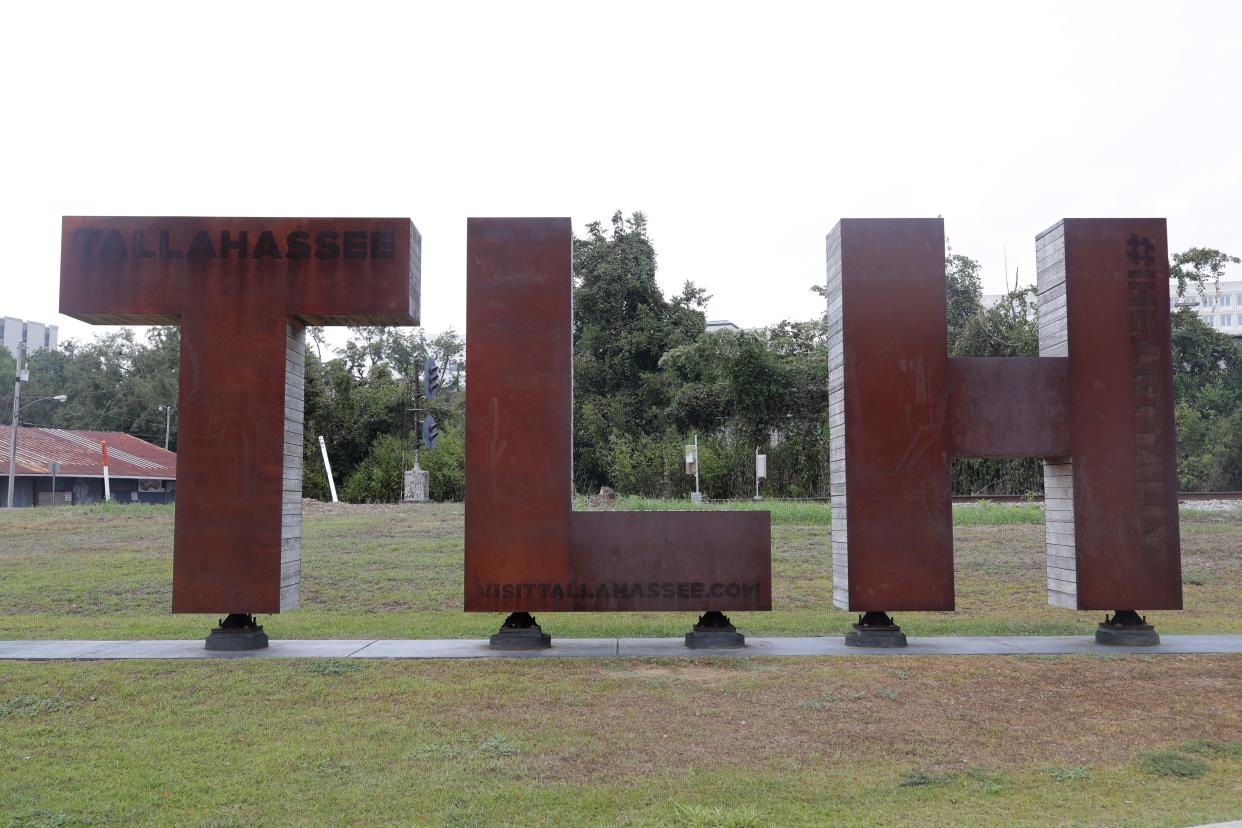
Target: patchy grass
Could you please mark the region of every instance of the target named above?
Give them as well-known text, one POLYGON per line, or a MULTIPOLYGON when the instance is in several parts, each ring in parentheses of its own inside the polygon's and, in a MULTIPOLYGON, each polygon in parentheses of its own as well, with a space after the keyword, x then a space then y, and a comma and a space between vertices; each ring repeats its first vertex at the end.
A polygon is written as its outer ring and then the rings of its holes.
POLYGON ((916 768, 904 772, 901 776, 899 783, 902 787, 921 787, 925 786, 945 783, 952 778, 952 774, 938 774, 930 773, 920 768, 916 768))
POLYGON ((1127 657, 1122 660, 892 657, 820 659, 638 659, 367 662, 364 674, 326 675, 309 669, 310 660, 154 662, 0 663, 1 698, 62 699, 68 706, 55 712, 5 718, 0 726, 0 823, 79 825, 663 825, 1190 825, 1237 817, 1242 760, 1224 746, 1242 743, 1242 660, 1225 656, 1127 657), (1201 762, 1207 770, 1199 777, 1139 773, 1129 757, 1170 752, 1201 762), (876 698, 896 668, 907 672, 897 699, 876 698), (1047 769, 1090 767, 1090 784, 1075 784, 1078 774, 1047 769), (805 710, 805 699, 839 698, 824 710, 805 710), (1125 704, 1099 689, 1125 684, 1125 704))
MULTIPOLYGON (((172 507, 111 505, 85 508, 0 510, 0 638, 198 638, 215 624, 215 617, 171 615, 172 507)), ((302 610, 261 619, 274 638, 482 638, 499 627, 499 615, 462 613, 463 510, 460 504, 381 505, 365 506, 318 504, 308 506, 304 520, 302 610)), ((979 504, 955 508, 956 613, 901 613, 897 621, 912 635, 1091 634, 1102 614, 1069 611, 1046 605, 1043 526, 1028 522, 1030 505, 979 504), (996 522, 977 522, 989 514, 996 522)), ((734 613, 733 621, 749 635, 841 635, 854 618, 831 607, 831 556, 826 504, 792 503, 813 513, 804 519, 791 510, 773 526, 773 613, 734 613)), ((1149 612, 1149 618, 1165 633, 1242 632, 1242 514, 1231 512, 1185 512, 1182 517, 1183 562, 1186 571, 1184 612, 1149 612)), ((679 636, 694 622, 691 614, 661 613, 586 614, 540 614, 543 627, 557 637, 679 636)))
POLYGON ((68 709, 73 705, 58 696, 43 697, 29 696, 20 696, 0 702, 0 718, 11 717, 21 717, 32 718, 42 714, 60 712, 68 709))
POLYGON ((1184 754, 1172 751, 1159 751, 1140 754, 1137 758, 1137 764, 1144 771, 1159 776, 1192 779, 1204 776, 1208 770, 1207 763, 1184 754))
POLYGON ((1222 757, 1242 760, 1242 741, 1236 741, 1228 742, 1215 739, 1197 740, 1178 746, 1178 750, 1182 752, 1201 756, 1214 757, 1222 757))
POLYGON ((688 805, 673 803, 674 825, 690 828, 756 828, 761 825, 759 811, 753 806, 738 808, 726 808, 718 806, 688 805))
POLYGON ((307 661, 304 668, 307 673, 315 675, 326 675, 330 676, 345 675, 364 671, 368 666, 367 662, 338 658, 327 658, 307 661))
MULTIPOLYGON (((1100 657, 758 659, 740 658, 358 662, 347 660, 0 663, 0 825, 574 825, 594 826, 1197 824, 1236 818, 1242 787, 1242 660, 1227 656, 1100 657), (1124 702, 1100 688, 1125 686, 1124 702)), ((202 637, 215 618, 170 615, 172 508, 110 506, 0 511, 0 637, 202 637)), ((499 616, 461 613, 463 513, 459 504, 309 507, 305 516, 303 610, 262 619, 273 637, 482 637, 499 625, 499 616)), ((984 504, 955 509, 956 613, 903 613, 898 621, 912 634, 1090 633, 1098 618, 1044 604, 1043 529, 1025 506, 984 504)), ((828 508, 816 503, 773 513, 775 612, 734 615, 747 634, 840 634, 853 618, 831 608, 828 508)), ((1242 515, 1231 513, 1183 514, 1186 612, 1149 614, 1163 632, 1242 631, 1242 515)), ((682 614, 541 614, 540 621, 557 636, 679 635, 694 619, 682 614)))

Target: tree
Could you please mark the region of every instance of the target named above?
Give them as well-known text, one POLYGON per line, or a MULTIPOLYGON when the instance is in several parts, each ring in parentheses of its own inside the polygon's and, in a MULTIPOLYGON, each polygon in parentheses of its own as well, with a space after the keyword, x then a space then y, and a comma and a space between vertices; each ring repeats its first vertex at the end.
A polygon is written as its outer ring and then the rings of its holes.
POLYGON ((969 323, 982 312, 982 287, 980 275, 981 266, 978 262, 964 255, 951 253, 951 249, 945 259, 946 289, 946 317, 948 332, 948 347, 950 353, 958 353, 958 342, 969 323))
POLYGON ((343 499, 360 502, 396 502, 401 495, 401 471, 414 463, 410 451, 417 420, 412 408, 428 408, 439 425, 440 436, 436 449, 422 454, 421 466, 433 470, 430 493, 433 498, 460 499, 464 492, 464 457, 460 450, 460 433, 464 420, 464 341, 452 329, 430 337, 424 331, 382 327, 357 327, 334 359, 321 360, 319 348, 307 351, 305 363, 304 495, 324 499, 330 496, 317 438, 323 435, 343 499), (445 377, 437 399, 415 406, 413 375, 429 355, 436 358, 445 377))
POLYGON ((1202 490, 1242 490, 1242 346, 1227 336, 1206 325, 1193 310, 1183 309, 1173 315, 1174 415, 1176 424, 1179 488, 1185 491, 1202 490))
POLYGON ((692 343, 704 330, 706 293, 688 281, 673 300, 666 299, 656 281, 656 252, 647 234, 646 217, 638 211, 626 219, 619 211, 613 215, 611 232, 606 232, 600 221, 589 224, 586 238, 574 238, 573 249, 575 281, 573 334, 575 485, 579 491, 591 491, 610 482, 618 454, 647 435, 664 433, 666 425, 663 421, 671 390, 659 362, 669 350, 692 343))
POLYGON ((1170 257, 1170 279, 1176 282, 1178 297, 1184 296, 1188 287, 1200 292, 1205 291, 1208 280, 1217 284, 1224 275, 1228 265, 1242 263, 1242 259, 1212 248, 1191 248, 1170 257))
POLYGON ((1016 288, 1007 293, 995 304, 987 308, 979 307, 975 313, 961 322, 956 336, 951 342, 950 353, 955 356, 981 356, 994 357, 1039 356, 1038 317, 1036 288, 1016 288))
MULTIPOLYGON (((138 340, 131 328, 100 336, 85 344, 72 339, 61 344, 58 350, 38 350, 31 353, 25 363, 30 370, 30 382, 22 391, 26 399, 65 394, 68 401, 58 404, 44 404, 23 413, 23 424, 85 430, 122 431, 162 445, 166 419, 159 406, 177 402, 180 340, 178 328, 157 326, 148 332, 145 343, 138 340)), ((5 394, 8 404, 7 409, 11 410, 11 394, 5 394)), ((175 447, 175 417, 172 441, 169 447, 175 447)))

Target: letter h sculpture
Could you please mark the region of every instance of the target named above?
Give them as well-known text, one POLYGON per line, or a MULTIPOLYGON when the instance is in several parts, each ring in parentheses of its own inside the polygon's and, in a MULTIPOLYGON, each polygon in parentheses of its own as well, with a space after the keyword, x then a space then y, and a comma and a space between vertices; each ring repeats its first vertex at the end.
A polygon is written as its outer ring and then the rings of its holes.
POLYGON ((1096 631, 1097 642, 1115 644, 1157 644, 1156 632, 1136 611, 1182 607, 1171 371, 1171 331, 1165 220, 1161 219, 1065 219, 1037 237, 1039 358, 949 357, 947 350, 943 220, 937 219, 869 220, 843 219, 827 238, 831 454, 833 604, 863 614, 846 641, 860 646, 902 646, 905 637, 887 614, 895 610, 954 610, 951 463, 953 457, 1038 457, 1044 460, 1048 602, 1072 609, 1114 611, 1096 631))

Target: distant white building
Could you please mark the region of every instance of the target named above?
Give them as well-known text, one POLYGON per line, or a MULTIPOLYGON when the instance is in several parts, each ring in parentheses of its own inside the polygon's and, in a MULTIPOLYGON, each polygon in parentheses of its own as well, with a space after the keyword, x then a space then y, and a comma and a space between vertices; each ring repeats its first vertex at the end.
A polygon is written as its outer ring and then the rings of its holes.
POLYGON ((42 349, 55 350, 57 346, 58 326, 23 320, 11 317, 0 317, 0 342, 15 356, 20 345, 25 343, 27 354, 42 349))
POLYGON ((705 327, 706 332, 710 333, 727 330, 737 331, 741 330, 739 326, 727 320, 711 320, 706 322, 705 327))
MULTIPOLYGON (((1185 296, 1178 298, 1176 283, 1170 283, 1171 310, 1175 312, 1184 308, 1193 309, 1206 324, 1220 332, 1236 338, 1242 338, 1242 281, 1222 281, 1218 284, 1208 284, 1201 293, 1194 285, 1188 285, 1185 296)), ((1004 298, 1004 294, 985 294, 980 298, 984 309, 995 306, 1004 298)))
POLYGON ((1208 283, 1201 292, 1194 285, 1188 285, 1186 293, 1182 298, 1177 296, 1176 284, 1171 285, 1170 292, 1173 310, 1185 308, 1193 309, 1206 324, 1220 332, 1236 338, 1242 338, 1242 281, 1222 281, 1218 284, 1208 283))

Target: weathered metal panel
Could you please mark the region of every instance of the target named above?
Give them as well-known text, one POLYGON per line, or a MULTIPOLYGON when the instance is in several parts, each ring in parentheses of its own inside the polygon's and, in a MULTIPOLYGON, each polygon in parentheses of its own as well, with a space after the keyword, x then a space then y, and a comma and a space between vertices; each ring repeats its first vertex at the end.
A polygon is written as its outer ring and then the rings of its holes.
POLYGON ((770 513, 758 511, 748 512, 673 511, 669 512, 575 512, 571 514, 572 576, 581 588, 566 608, 574 610, 615 611, 707 611, 771 610, 771 568, 770 513))
POLYGON ((1073 438, 1073 490, 1078 609, 1180 609, 1182 605, 1173 401, 1166 227, 1164 219, 1065 219, 1058 227, 1063 236, 1073 438))
POLYGON ((466 611, 760 610, 771 607, 770 518, 766 512, 572 513, 572 239, 569 219, 471 219, 468 224, 467 345, 466 477, 465 604, 466 611))
POLYGON ((949 404, 947 417, 950 455, 961 457, 1050 457, 1070 454, 1069 364, 1066 358, 976 357, 956 357, 949 360, 949 404))
POLYGON ((65 217, 62 230, 61 312, 94 323, 180 323, 181 329, 178 456, 180 493, 174 533, 174 612, 234 613, 277 612, 297 602, 297 584, 281 580, 282 540, 300 537, 297 514, 285 514, 285 481, 295 479, 299 439, 285 439, 301 429, 302 376, 289 353, 289 324, 418 324, 419 236, 409 219, 65 217))
POLYGON ((410 219, 376 218, 63 217, 62 230, 60 312, 94 324, 177 324, 184 308, 193 309, 203 285, 216 280, 233 281, 229 302, 278 300, 282 308, 309 325, 383 324, 408 325, 418 324, 421 238, 410 219))
POLYGON ((954 606, 951 513, 950 446, 947 426, 949 375, 947 345, 943 223, 942 219, 846 220, 840 222, 829 237, 829 272, 840 271, 841 368, 829 380, 842 385, 845 440, 844 457, 832 464, 834 483, 842 475, 848 491, 843 528, 835 508, 833 517, 833 555, 844 554, 848 562, 848 607, 854 611, 951 610, 954 606), (846 534, 846 549, 840 549, 838 533, 846 534))
MULTIPOLYGON (((181 325, 178 450, 180 499, 174 526, 173 612, 279 612, 281 517, 284 459, 286 312, 281 303, 259 295, 239 303, 235 298, 237 285, 225 279, 208 279, 197 289, 199 301, 183 315, 181 325)), ((257 286, 251 284, 243 293, 252 294, 257 286)))
POLYGON ((546 604, 519 604, 488 591, 488 585, 528 582, 539 577, 552 581, 570 578, 570 532, 572 448, 572 229, 568 218, 495 219, 473 218, 468 220, 467 303, 467 363, 470 375, 466 390, 465 610, 470 611, 511 611, 549 608, 546 604))

